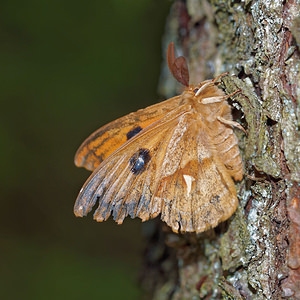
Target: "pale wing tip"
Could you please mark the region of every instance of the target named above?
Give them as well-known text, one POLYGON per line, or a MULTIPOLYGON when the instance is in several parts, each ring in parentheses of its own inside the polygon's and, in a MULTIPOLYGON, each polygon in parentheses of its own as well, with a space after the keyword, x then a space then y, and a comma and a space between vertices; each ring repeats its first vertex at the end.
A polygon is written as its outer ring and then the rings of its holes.
POLYGON ((89 155, 87 152, 87 150, 82 147, 80 147, 77 151, 74 158, 74 163, 76 166, 77 167, 83 167, 87 169, 88 170, 92 171, 95 169, 94 165, 94 161, 90 159, 89 160, 89 155))
POLYGON ((95 165, 95 162, 91 160, 88 162, 87 163, 87 158, 83 156, 77 155, 77 152, 74 159, 74 163, 76 167, 84 167, 86 169, 90 171, 94 171, 97 165, 95 165))
POLYGON ((105 218, 98 216, 94 215, 93 219, 98 222, 106 221, 105 220, 105 218))
POLYGON ((74 164, 78 167, 84 167, 85 165, 86 157, 82 155, 81 150, 81 146, 77 151, 74 158, 74 164))
POLYGON ((92 209, 95 203, 88 201, 85 200, 87 199, 79 196, 81 196, 81 192, 80 191, 79 195, 76 200, 73 211, 76 217, 82 217, 87 216, 87 215, 92 209))
POLYGON ((82 154, 81 156, 82 149, 82 145, 80 145, 80 146, 77 150, 74 157, 74 162, 76 166, 80 166, 80 165, 82 161, 82 154))
POLYGON ((84 188, 82 188, 79 193, 76 199, 74 206, 73 211, 76 217, 81 217, 86 216, 86 208, 83 201, 81 196, 83 189, 84 188))
POLYGON ((75 166, 77 167, 81 167, 82 165, 82 161, 80 160, 75 156, 74 161, 75 166))
MULTIPOLYGON (((106 220, 112 215, 111 211, 109 211, 103 214, 104 213, 97 212, 97 209, 94 214, 93 219, 98 222, 108 221, 106 220)), ((125 215, 124 217, 120 216, 116 218, 114 218, 114 221, 119 225, 121 225, 123 223, 125 215)))
POLYGON ((77 206, 79 205, 76 205, 76 202, 73 210, 73 211, 76 217, 82 217, 86 215, 84 212, 84 207, 81 205, 77 206))

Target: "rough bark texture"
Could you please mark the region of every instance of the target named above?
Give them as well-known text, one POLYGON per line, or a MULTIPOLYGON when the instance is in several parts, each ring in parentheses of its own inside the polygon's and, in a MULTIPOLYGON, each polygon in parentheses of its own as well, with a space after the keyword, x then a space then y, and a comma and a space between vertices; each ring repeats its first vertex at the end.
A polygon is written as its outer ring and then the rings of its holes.
MULTIPOLYGON (((188 59, 192 84, 200 82, 225 72, 237 75, 223 77, 223 88, 229 93, 240 89, 241 93, 235 97, 233 115, 248 131, 247 137, 241 131, 236 132, 243 157, 245 174, 244 180, 236 185, 240 202, 238 209, 232 218, 215 229, 199 235, 188 234, 176 235, 160 224, 149 231, 149 246, 145 263, 143 282, 151 292, 151 298, 158 299, 300 299, 300 200, 299 183, 300 179, 299 92, 299 50, 300 34, 299 1, 259 0, 255 1, 213 0, 187 0, 174 2, 167 21, 164 48, 164 53, 169 41, 175 42, 177 51, 188 59)), ((166 98, 173 95, 181 89, 170 76, 165 63, 161 78, 160 91, 166 98)))

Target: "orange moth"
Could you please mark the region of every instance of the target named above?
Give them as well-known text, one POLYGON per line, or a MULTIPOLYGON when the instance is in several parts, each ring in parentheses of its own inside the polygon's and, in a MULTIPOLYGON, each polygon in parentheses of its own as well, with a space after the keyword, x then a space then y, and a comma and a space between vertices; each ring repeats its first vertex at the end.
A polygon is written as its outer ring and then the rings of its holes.
POLYGON ((76 153, 75 164, 93 171, 79 193, 74 208, 75 215, 81 217, 87 215, 97 203, 94 219, 100 222, 108 219, 111 214, 116 222, 121 224, 126 216, 138 217, 144 221, 159 216, 175 232, 194 232, 199 233, 216 226, 230 217, 234 212, 238 204, 234 180, 241 180, 243 176, 243 167, 237 140, 232 127, 243 129, 240 124, 232 121, 231 110, 226 99, 234 94, 226 95, 217 86, 217 81, 220 77, 194 85, 189 85, 189 73, 185 58, 181 56, 176 58, 174 52, 174 44, 170 42, 167 59, 169 68, 174 78, 186 87, 182 94, 120 118, 100 128, 86 139, 76 153))

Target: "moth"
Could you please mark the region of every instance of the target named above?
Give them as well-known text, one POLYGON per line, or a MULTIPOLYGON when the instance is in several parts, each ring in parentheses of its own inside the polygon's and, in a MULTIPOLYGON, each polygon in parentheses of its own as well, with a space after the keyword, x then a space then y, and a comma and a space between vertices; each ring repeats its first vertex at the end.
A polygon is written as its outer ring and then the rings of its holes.
POLYGON ((185 86, 182 94, 120 118, 102 127, 88 137, 79 148, 75 156, 75 165, 93 171, 80 191, 74 207, 75 216, 86 216, 97 203, 98 205, 94 213, 94 219, 99 222, 107 220, 111 214, 117 223, 121 224, 126 216, 138 217, 143 221, 159 216, 175 232, 194 232, 199 233, 214 227, 226 220, 235 212, 238 203, 234 180, 241 180, 243 176, 243 165, 238 146, 238 140, 231 127, 243 128, 240 124, 232 120, 231 109, 226 99, 236 94, 226 95, 217 85, 218 78, 207 80, 196 85, 189 85, 189 73, 187 63, 183 56, 175 57, 174 44, 170 42, 167 53, 168 66, 175 79, 185 86))

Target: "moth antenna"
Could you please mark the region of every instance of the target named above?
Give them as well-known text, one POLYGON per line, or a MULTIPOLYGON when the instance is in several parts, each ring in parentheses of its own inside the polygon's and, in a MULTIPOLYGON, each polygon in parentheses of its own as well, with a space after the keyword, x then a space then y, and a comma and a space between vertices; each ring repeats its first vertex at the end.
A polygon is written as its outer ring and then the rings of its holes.
POLYGON ((186 86, 189 86, 189 73, 188 66, 186 60, 183 56, 180 56, 176 58, 175 57, 174 43, 172 42, 171 42, 168 47, 167 54, 167 61, 169 69, 172 74, 177 81, 186 86))
POLYGON ((167 54, 167 61, 169 69, 173 75, 173 73, 172 68, 175 61, 175 60, 174 43, 172 42, 171 41, 168 47, 167 54))

